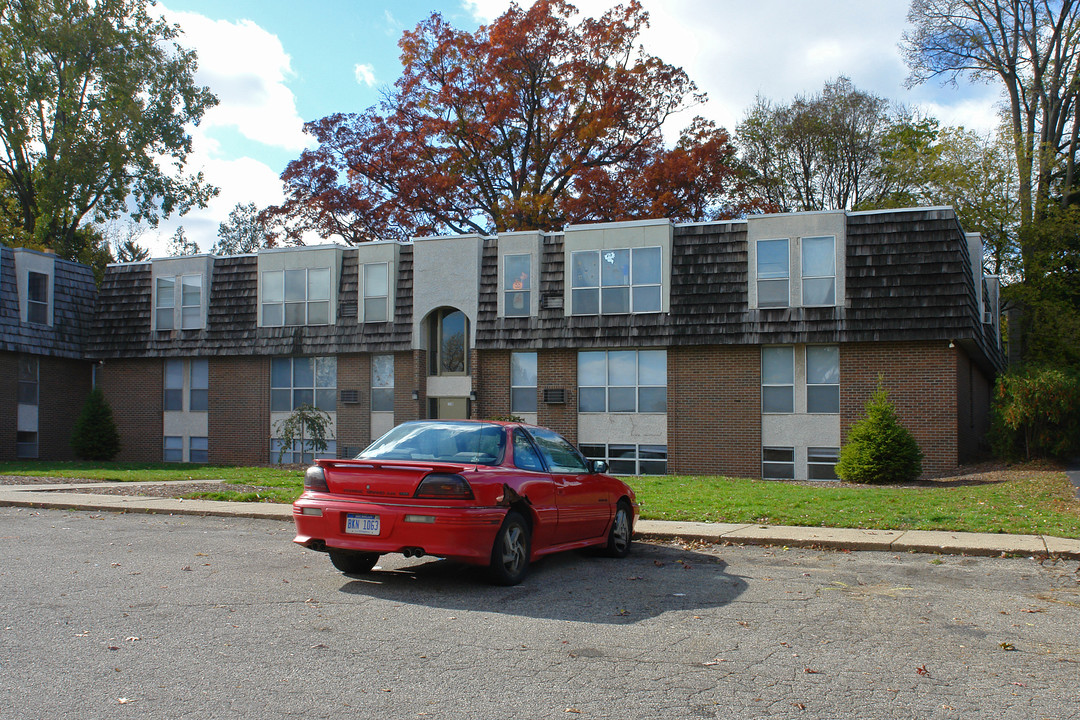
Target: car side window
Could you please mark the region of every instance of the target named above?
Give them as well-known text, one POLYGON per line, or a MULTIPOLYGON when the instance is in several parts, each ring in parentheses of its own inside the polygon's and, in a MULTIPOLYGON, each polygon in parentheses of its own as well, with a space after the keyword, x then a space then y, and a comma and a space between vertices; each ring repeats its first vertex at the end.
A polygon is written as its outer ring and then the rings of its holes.
POLYGON ((513 453, 514 465, 520 469, 532 471, 543 471, 544 467, 532 444, 522 431, 516 430, 513 434, 513 453))
POLYGON ((549 470, 554 473, 569 473, 580 474, 588 472, 588 468, 584 459, 571 444, 554 432, 543 428, 531 428, 530 433, 535 441, 540 452, 547 463, 549 470))

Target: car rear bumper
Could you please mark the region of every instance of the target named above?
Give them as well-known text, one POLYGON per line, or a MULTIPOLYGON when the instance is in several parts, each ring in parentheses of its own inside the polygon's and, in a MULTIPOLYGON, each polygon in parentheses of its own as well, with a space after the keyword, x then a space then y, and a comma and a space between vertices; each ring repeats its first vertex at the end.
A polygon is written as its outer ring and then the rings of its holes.
POLYGON ((488 564, 496 535, 507 511, 505 507, 452 507, 397 505, 336 499, 315 494, 305 494, 293 504, 293 517, 297 531, 294 543, 313 549, 337 549, 384 554, 420 550, 425 554, 484 565, 488 564), (379 535, 360 535, 346 532, 346 519, 349 514, 376 515, 379 519, 379 535))

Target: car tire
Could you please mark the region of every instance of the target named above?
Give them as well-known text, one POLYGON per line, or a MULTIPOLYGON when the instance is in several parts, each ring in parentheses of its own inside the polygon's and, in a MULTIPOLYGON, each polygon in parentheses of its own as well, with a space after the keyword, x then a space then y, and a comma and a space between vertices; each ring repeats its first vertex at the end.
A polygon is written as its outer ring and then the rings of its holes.
POLYGON ((521 514, 512 510, 506 516, 499 530, 494 543, 491 556, 490 573, 493 582, 500 585, 510 586, 520 583, 528 572, 531 548, 531 536, 529 524, 521 514))
POLYGON ((630 552, 632 541, 632 510, 628 502, 620 500, 617 505, 607 542, 606 553, 609 557, 620 558, 626 557, 630 552))
POLYGON ((362 574, 371 571, 380 556, 375 553, 363 553, 331 550, 329 553, 330 559, 334 567, 343 573, 348 574, 362 574))

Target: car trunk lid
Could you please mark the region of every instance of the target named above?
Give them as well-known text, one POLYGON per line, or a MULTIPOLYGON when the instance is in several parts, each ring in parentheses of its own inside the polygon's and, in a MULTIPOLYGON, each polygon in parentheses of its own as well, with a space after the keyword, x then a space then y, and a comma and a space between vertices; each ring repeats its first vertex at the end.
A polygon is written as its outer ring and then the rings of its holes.
POLYGON ((422 479, 432 473, 458 474, 467 466, 458 464, 406 461, 357 460, 316 460, 317 465, 323 468, 329 492, 336 494, 344 494, 388 500, 412 498, 422 479))

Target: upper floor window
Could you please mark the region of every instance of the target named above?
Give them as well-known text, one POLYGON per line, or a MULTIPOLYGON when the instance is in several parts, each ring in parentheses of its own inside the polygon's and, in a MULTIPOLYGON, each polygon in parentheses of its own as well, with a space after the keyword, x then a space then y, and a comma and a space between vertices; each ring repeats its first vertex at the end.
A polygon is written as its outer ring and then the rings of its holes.
POLYGON ((538 405, 537 400, 537 352, 513 352, 511 356, 511 413, 536 413, 538 405))
POLYGON ((804 306, 832 306, 836 305, 835 238, 831 236, 825 237, 808 237, 802 239, 802 301, 804 306))
POLYGON ((504 255, 504 316, 529 316, 531 312, 531 256, 527 254, 504 255))
POLYGON ((571 252, 572 315, 645 313, 660 312, 662 308, 662 251, 660 247, 629 248, 571 252))
POLYGON ((807 379, 807 413, 839 414, 839 346, 807 346, 806 351, 807 379))
POLYGON ((264 326, 329 325, 330 311, 330 292, 331 280, 329 267, 266 271, 262 272, 262 314, 264 326))
POLYGON ((287 357, 271 359, 271 412, 290 412, 305 404, 327 412, 334 412, 336 408, 336 357, 287 357))
POLYGON ((787 238, 757 241, 757 289, 758 307, 787 307, 789 303, 789 259, 787 238))
POLYGON ((176 328, 175 312, 177 304, 176 287, 180 285, 180 329, 198 329, 202 327, 202 275, 185 275, 183 276, 157 277, 155 281, 155 329, 160 330, 172 330, 176 328))
POLYGON ((27 294, 27 322, 38 324, 49 324, 49 295, 48 290, 49 278, 47 274, 30 271, 28 275, 27 294))
POLYGON ((762 348, 761 355, 762 413, 794 413, 794 384, 795 380, 794 359, 794 346, 762 348))
POLYGON ((431 375, 467 375, 468 361, 468 320, 463 312, 452 308, 441 308, 432 314, 429 327, 429 371, 431 375))
POLYGON ((363 322, 386 322, 389 318, 389 286, 388 279, 389 263, 367 263, 362 266, 363 276, 363 322))
POLYGON ((371 412, 393 412, 394 408, 394 355, 372 355, 371 376, 371 412))
POLYGON ((667 389, 666 350, 626 350, 622 351, 581 351, 578 355, 579 412, 636 413, 666 413, 667 389))

